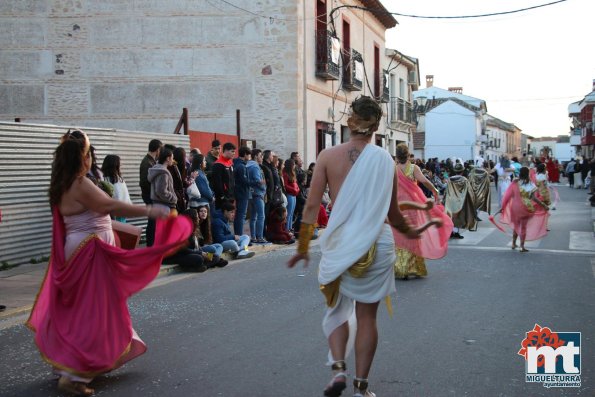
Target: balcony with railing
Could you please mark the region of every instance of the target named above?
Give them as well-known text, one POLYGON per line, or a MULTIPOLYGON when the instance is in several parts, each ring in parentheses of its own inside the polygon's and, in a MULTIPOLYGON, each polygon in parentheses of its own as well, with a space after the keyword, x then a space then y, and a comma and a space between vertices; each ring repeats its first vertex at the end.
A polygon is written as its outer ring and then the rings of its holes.
POLYGON ((340 76, 339 60, 341 52, 340 47, 340 43, 338 39, 332 36, 331 32, 326 30, 316 30, 316 76, 328 80, 338 80, 340 76))
POLYGON ((357 51, 351 48, 349 51, 343 51, 343 59, 344 63, 343 76, 343 88, 349 91, 357 91, 362 89, 363 85, 364 74, 363 67, 363 59, 361 54, 357 51))
POLYGON ((391 123, 395 123, 399 122, 404 123, 413 123, 413 119, 412 104, 404 99, 397 97, 391 97, 390 100, 390 108, 391 110, 390 115, 390 119, 391 123))
POLYGON ((383 83, 381 96, 380 101, 384 103, 388 103, 390 100, 389 78, 389 74, 387 70, 383 70, 383 74, 382 83, 383 83))

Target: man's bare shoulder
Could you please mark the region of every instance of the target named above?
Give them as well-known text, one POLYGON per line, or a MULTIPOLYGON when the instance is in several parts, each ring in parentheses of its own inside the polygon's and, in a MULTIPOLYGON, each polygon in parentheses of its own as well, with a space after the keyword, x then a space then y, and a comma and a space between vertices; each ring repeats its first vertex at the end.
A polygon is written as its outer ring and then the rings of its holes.
POLYGON ((353 143, 347 142, 342 144, 334 146, 330 148, 324 149, 319 155, 319 159, 326 161, 331 161, 334 163, 338 161, 347 161, 353 164, 357 159, 361 153, 361 150, 356 147, 353 143))

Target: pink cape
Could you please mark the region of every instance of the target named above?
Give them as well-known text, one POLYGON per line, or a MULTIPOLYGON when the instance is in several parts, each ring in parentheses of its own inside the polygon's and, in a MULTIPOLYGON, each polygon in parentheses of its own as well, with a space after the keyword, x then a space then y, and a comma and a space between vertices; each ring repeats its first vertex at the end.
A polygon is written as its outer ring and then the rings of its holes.
MULTIPOLYGON (((405 216, 412 227, 418 227, 424 224, 431 218, 438 218, 442 220, 443 224, 440 228, 433 226, 424 231, 419 239, 410 239, 393 228, 393 235, 395 239, 395 244, 397 248, 405 249, 415 254, 415 255, 429 259, 438 259, 443 257, 447 254, 448 246, 448 241, 453 229, 453 223, 451 219, 445 212, 444 206, 440 204, 435 204, 428 214, 422 210, 402 210, 403 215, 405 216)), ((427 199, 418 185, 412 181, 399 170, 398 175, 398 202, 408 201, 425 204, 427 199)))
MULTIPOLYGON (((527 241, 537 240, 547 235, 547 223, 549 214, 540 204, 533 202, 535 212, 530 212, 522 201, 518 180, 515 180, 506 191, 502 203, 500 222, 516 233, 522 238, 527 241)), ((490 219, 503 233, 508 231, 496 222, 492 216, 490 219)))
POLYGON ((141 290, 157 276, 164 255, 186 241, 193 228, 191 220, 183 216, 157 221, 154 247, 131 250, 126 250, 107 244, 95 235, 91 235, 83 241, 68 261, 64 256, 65 228, 63 219, 57 208, 53 208, 53 234, 51 255, 46 275, 26 326, 35 331, 35 341, 44 359, 54 367, 76 375, 89 378, 114 369, 146 351, 146 346, 137 338, 133 339, 134 332, 127 305, 127 298, 141 290))

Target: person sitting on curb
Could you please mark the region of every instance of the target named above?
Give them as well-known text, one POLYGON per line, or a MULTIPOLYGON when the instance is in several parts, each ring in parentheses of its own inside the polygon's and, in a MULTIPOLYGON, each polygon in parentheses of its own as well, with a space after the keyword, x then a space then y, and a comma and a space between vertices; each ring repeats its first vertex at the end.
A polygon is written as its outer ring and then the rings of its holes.
MULTIPOLYGON (((203 256, 204 262, 207 268, 220 267, 225 267, 229 262, 221 257, 223 249, 220 244, 215 244, 212 246, 213 250, 208 249, 209 246, 202 247, 200 244, 200 240, 202 239, 202 235, 200 227, 200 221, 199 212, 194 209, 188 209, 182 214, 189 217, 193 222, 194 226, 194 230, 188 241, 188 245, 187 249, 191 250, 196 253, 199 253, 203 256)), ((207 210, 207 207, 200 207, 201 210, 207 210)))
POLYGON ((287 209, 281 205, 275 206, 267 217, 267 231, 266 231, 268 240, 276 244, 293 244, 295 241, 294 235, 286 230, 287 209))
POLYGON ((212 232, 214 242, 222 245, 224 252, 231 252, 235 259, 243 259, 253 257, 255 253, 247 249, 251 237, 247 235, 235 235, 233 234, 229 223, 234 221, 236 207, 230 202, 225 201, 221 204, 221 208, 213 211, 212 232))

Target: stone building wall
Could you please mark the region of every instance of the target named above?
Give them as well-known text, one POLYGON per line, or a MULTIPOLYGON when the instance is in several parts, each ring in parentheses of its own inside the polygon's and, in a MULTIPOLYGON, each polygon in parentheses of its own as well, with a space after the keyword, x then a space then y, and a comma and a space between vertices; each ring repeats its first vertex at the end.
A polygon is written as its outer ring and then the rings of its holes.
POLYGON ((197 0, 36 0, 3 0, 0 4, 0 120, 13 120, 16 116, 27 122, 89 126, 161 132, 173 131, 184 106, 189 109, 190 129, 236 134, 236 108, 241 110, 242 138, 256 139, 259 147, 275 148, 287 154, 297 146, 299 69, 297 3, 292 0, 235 0, 234 4, 261 15, 257 16, 217 1, 197 0))

